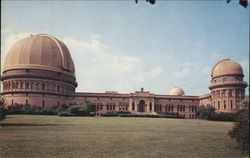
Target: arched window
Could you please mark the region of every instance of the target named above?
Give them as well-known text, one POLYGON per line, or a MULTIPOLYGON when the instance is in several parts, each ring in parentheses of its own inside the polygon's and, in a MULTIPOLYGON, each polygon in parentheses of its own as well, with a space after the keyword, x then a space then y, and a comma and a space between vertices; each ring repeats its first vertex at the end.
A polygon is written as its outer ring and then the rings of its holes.
POLYGON ((14 81, 12 84, 12 89, 15 89, 16 87, 16 85, 14 81))
POLYGON ((36 83, 36 90, 40 89, 39 88, 39 83, 36 83))
POLYGON ((33 82, 31 82, 30 85, 30 89, 33 89, 33 82))
POLYGON ((23 82, 21 82, 20 85, 20 89, 21 89, 25 88, 23 86, 23 82))
POLYGON ((228 96, 231 97, 232 97, 232 90, 229 90, 228 92, 228 96))
POLYGON ((28 89, 30 88, 29 83, 30 82, 26 82, 25 84, 25 88, 28 89))
POLYGON ((132 106, 132 111, 136 110, 135 109, 135 105, 133 101, 132 106))
POLYGON ((45 90, 45 83, 43 83, 42 86, 42 90, 45 90))

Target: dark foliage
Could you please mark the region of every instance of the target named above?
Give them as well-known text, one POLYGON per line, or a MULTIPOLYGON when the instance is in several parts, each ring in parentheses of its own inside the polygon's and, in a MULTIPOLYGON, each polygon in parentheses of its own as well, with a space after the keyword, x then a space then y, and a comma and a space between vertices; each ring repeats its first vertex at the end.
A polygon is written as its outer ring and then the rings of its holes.
POLYGON ((4 100, 0 98, 0 120, 1 120, 5 119, 6 113, 6 111, 4 107, 4 100))
POLYGON ((205 106, 201 105, 203 106, 199 106, 196 111, 196 113, 199 119, 208 119, 213 115, 215 114, 215 108, 211 106, 205 106))
POLYGON ((60 112, 67 108, 68 107, 62 106, 55 106, 49 109, 45 108, 38 107, 36 106, 32 106, 29 104, 24 105, 20 104, 16 104, 13 106, 9 106, 6 112, 8 113, 6 114, 25 114, 42 115, 56 115, 60 112))
POLYGON ((95 104, 92 103, 88 101, 87 101, 82 104, 78 105, 72 105, 69 107, 61 111, 62 112, 57 115, 61 116, 95 116, 96 108, 95 104))
POLYGON ((236 113, 216 113, 212 115, 208 118, 208 120, 219 121, 236 121, 238 114, 236 113))
POLYGON ((73 114, 68 112, 59 112, 58 115, 61 116, 77 116, 73 114))
POLYGON ((235 127, 231 130, 230 130, 228 134, 233 138, 236 139, 236 140, 238 144, 240 149, 245 152, 248 153, 249 153, 249 97, 248 97, 243 101, 242 105, 244 108, 238 114, 237 121, 236 119, 235 127))
POLYGON ((108 117, 115 117, 119 116, 119 113, 115 112, 109 112, 101 114, 101 116, 108 117))

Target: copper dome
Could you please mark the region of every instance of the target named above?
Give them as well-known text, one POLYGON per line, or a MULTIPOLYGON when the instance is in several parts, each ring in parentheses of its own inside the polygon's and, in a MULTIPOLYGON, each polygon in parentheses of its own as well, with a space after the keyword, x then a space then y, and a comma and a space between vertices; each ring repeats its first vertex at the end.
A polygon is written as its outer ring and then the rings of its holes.
POLYGON ((185 94, 182 88, 178 87, 176 87, 170 90, 170 95, 176 95, 180 96, 185 94))
POLYGON ((230 59, 224 59, 220 61, 214 66, 212 70, 211 77, 217 77, 227 75, 238 75, 243 76, 243 72, 242 68, 240 64, 230 59))
POLYGON ((71 57, 70 53, 68 49, 63 42, 50 35, 46 34, 39 34, 34 36, 32 35, 21 40, 17 42, 12 46, 7 55, 5 59, 4 67, 3 71, 14 69, 39 69, 52 71, 61 72, 69 75, 75 77, 75 71, 74 64, 71 57))

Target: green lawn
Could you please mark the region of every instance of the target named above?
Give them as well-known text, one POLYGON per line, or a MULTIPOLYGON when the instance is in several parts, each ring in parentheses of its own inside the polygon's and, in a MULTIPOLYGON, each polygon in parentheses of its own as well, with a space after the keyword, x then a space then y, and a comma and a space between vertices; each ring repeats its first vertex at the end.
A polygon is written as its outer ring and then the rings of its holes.
POLYGON ((9 115, 6 119, 1 122, 0 135, 0 157, 27 157, 31 158, 36 157, 44 158, 53 157, 70 157, 115 158, 206 158, 230 158, 247 157, 236 148, 237 144, 227 135, 228 130, 232 128, 233 123, 227 122, 216 122, 200 120, 155 118, 121 118, 117 117, 113 118, 103 117, 68 117, 24 115, 9 115))

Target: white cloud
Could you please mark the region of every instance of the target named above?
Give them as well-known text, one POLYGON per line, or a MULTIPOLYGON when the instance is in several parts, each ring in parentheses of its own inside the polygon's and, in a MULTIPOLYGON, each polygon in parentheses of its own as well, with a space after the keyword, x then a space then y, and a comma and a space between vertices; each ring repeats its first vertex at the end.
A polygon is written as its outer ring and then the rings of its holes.
POLYGON ((76 70, 77 79, 79 83, 78 91, 97 91, 116 90, 126 92, 130 92, 133 90, 137 89, 141 86, 147 85, 146 82, 150 82, 157 77, 163 72, 163 68, 160 66, 153 67, 149 69, 145 70, 143 62, 144 63, 142 59, 134 56, 122 55, 118 53, 110 51, 109 46, 101 42, 101 35, 92 35, 86 40, 77 40, 73 38, 69 37, 65 37, 63 40, 68 47, 72 55, 75 64, 76 70))
POLYGON ((2 29, 1 32, 2 30, 1 47, 1 61, 2 65, 4 64, 4 60, 6 55, 11 47, 18 41, 30 35, 32 33, 26 32, 15 33, 10 29, 2 29))

